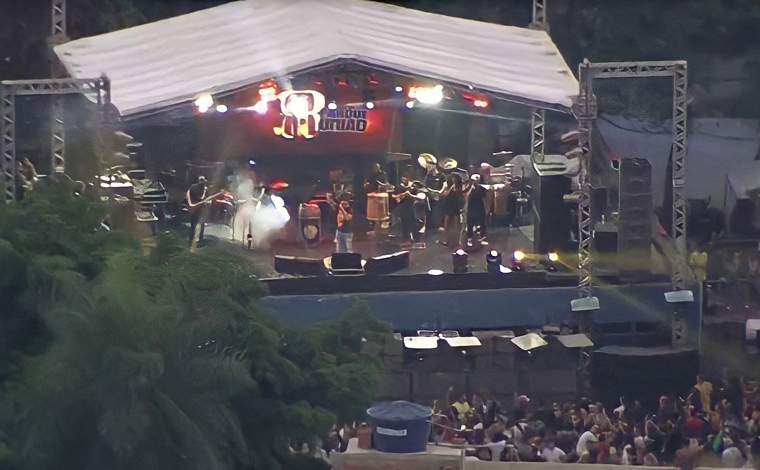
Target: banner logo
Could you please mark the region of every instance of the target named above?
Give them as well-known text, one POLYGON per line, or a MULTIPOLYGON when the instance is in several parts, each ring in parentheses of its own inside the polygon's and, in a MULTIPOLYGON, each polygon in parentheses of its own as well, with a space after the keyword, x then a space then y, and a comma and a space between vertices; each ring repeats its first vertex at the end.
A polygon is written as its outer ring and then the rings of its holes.
POLYGON ((298 137, 309 139, 313 138, 320 132, 340 132, 363 133, 368 129, 367 110, 349 106, 333 109, 325 108, 325 97, 319 92, 312 90, 291 90, 280 93, 278 97, 283 117, 282 124, 272 129, 276 135, 291 139, 298 137))

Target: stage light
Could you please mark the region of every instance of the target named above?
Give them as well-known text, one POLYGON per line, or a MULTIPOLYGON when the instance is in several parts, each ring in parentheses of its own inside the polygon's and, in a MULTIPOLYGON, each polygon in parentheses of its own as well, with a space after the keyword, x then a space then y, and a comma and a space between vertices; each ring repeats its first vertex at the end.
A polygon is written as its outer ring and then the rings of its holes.
POLYGON ((556 263, 559 259, 559 255, 555 252, 549 252, 544 259, 543 263, 548 271, 556 271, 557 269, 556 263))
POLYGON ((403 91, 403 87, 399 86, 397 86, 396 85, 395 90, 397 93, 401 93, 403 91))
POLYGON ((332 103, 329 103, 327 107, 328 107, 329 110, 336 110, 337 108, 337 104, 334 102, 330 102, 332 103))
POLYGON ((486 254, 486 258, 487 268, 488 272, 494 273, 499 272, 499 267, 501 266, 502 258, 501 254, 496 250, 491 250, 486 254))
POLYGON ((366 103, 366 108, 369 109, 373 109, 375 107, 374 103, 370 101, 366 103))
POLYGON ((221 104, 216 107, 216 111, 220 113, 225 113, 228 111, 228 107, 226 105, 222 104, 221 104))
POLYGON ((444 271, 437 269, 430 269, 427 274, 435 276, 439 276, 444 274, 444 271))
POLYGON ((473 105, 476 107, 480 108, 484 108, 488 107, 488 102, 485 100, 479 99, 477 99, 473 101, 473 105))
POLYGON ((512 270, 509 268, 503 265, 499 265, 499 271, 501 274, 505 274, 512 273, 512 270))
POLYGON ((250 159, 249 158, 248 163, 251 166, 255 166, 256 164, 256 162, 252 159, 250 159))
POLYGON ((410 109, 412 109, 414 106, 414 101, 409 101, 407 102, 406 103, 406 107, 410 109))
POLYGON ((268 110, 268 105, 266 101, 262 100, 255 104, 252 109, 259 114, 265 114, 268 110))
POLYGON ((409 98, 413 98, 420 102, 420 103, 433 105, 439 103, 443 98, 443 85, 437 85, 434 87, 412 87, 409 91, 409 98))
POLYGON ((209 94, 202 95, 194 101, 194 105, 198 108, 200 112, 205 113, 208 109, 212 107, 214 103, 213 97, 209 94))
POLYGON ((522 263, 525 258, 525 253, 519 250, 517 250, 512 253, 510 260, 511 262, 511 270, 520 270, 522 267, 522 263))
POLYGON ((453 269, 455 274, 460 274, 468 272, 468 260, 469 256, 464 250, 460 248, 455 251, 452 255, 453 269))

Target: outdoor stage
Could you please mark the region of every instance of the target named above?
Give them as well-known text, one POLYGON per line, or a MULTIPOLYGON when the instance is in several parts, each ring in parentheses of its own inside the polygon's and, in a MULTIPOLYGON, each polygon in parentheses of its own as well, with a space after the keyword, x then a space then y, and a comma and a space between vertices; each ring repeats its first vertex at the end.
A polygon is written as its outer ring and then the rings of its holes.
MULTIPOLYGON (((368 237, 363 240, 356 240, 360 236, 354 235, 353 252, 361 254, 364 259, 404 251, 410 251, 410 267, 396 273, 405 275, 424 274, 435 268, 445 272, 452 272, 452 254, 458 247, 444 246, 435 241, 444 234, 439 232, 424 235, 425 248, 401 249, 397 237, 368 237)), ((539 257, 533 258, 532 226, 518 228, 510 227, 489 228, 488 245, 477 248, 468 248, 469 256, 468 268, 471 273, 486 273, 486 253, 491 250, 496 250, 503 254, 506 265, 508 256, 516 250, 521 250, 528 255, 525 265, 528 270, 535 269, 546 271, 544 267, 538 265, 539 257)), ((281 275, 274 269, 274 255, 322 259, 331 256, 335 249, 335 244, 332 240, 332 234, 325 234, 321 243, 316 247, 308 248, 292 241, 275 241, 270 246, 247 250, 247 255, 262 269, 262 277, 273 278, 281 275)), ((238 234, 236 241, 232 242, 232 232, 229 226, 218 224, 210 224, 205 231, 206 236, 244 246, 238 234)), ((560 259, 560 263, 564 262, 570 266, 577 265, 577 255, 570 252, 565 260, 560 259)), ((568 267, 559 267, 562 271, 570 272, 568 267)))

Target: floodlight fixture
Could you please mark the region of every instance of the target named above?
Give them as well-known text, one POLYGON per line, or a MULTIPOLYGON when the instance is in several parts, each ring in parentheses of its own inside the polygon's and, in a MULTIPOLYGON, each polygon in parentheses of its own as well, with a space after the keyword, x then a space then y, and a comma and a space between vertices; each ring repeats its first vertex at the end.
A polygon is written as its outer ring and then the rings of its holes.
POLYGON ((671 303, 687 303, 694 302, 694 293, 690 290, 678 290, 664 293, 666 302, 671 303))
POLYGON ((511 342, 519 348, 524 351, 530 351, 547 345, 548 343, 539 335, 535 333, 528 333, 528 334, 517 337, 511 339, 511 342))
POLYGON ((590 297, 587 297, 576 299, 571 300, 571 310, 574 312, 592 311, 600 309, 600 304, 598 298, 594 296, 590 297))

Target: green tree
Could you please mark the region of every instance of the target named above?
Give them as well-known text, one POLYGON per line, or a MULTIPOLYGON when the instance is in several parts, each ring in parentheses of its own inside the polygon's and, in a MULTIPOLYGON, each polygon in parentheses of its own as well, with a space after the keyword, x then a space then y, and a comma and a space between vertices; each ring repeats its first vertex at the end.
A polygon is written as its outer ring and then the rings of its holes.
MULTIPOLYGON (((256 279, 256 268, 248 259, 214 247, 192 253, 182 247, 182 240, 174 235, 161 236, 152 252, 145 256, 137 243, 125 234, 97 230, 103 207, 72 196, 70 192, 55 187, 36 190, 20 204, 0 207, 0 259, 8 268, 0 278, 0 303, 15 305, 14 319, 35 318, 35 328, 25 329, 25 340, 14 346, 7 368, 11 378, 5 381, 0 432, 0 464, 16 464, 24 468, 207 468, 276 469, 312 465, 308 459, 292 460, 287 439, 305 440, 325 433, 335 421, 359 419, 373 398, 380 364, 360 353, 363 338, 375 339, 389 336, 388 327, 372 318, 366 305, 357 304, 333 322, 308 328, 285 328, 257 301, 266 291, 256 279)), ((11 332, 5 310, 0 318, 0 331, 11 332)))

